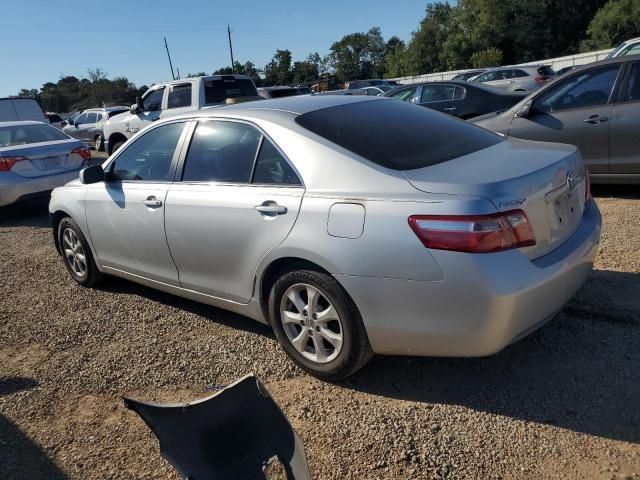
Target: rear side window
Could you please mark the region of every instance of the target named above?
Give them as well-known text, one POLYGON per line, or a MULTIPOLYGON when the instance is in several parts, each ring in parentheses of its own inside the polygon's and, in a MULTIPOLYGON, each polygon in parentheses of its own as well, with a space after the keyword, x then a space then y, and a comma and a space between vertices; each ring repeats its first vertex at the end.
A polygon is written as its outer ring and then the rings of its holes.
POLYGON ((380 99, 340 105, 310 112, 297 117, 296 122, 312 132, 378 165, 395 170, 407 170, 428 167, 489 147, 503 141, 501 137, 488 131, 452 117, 435 111, 406 103, 380 99))
POLYGON ((192 86, 190 82, 186 84, 176 85, 172 86, 170 92, 169 92, 167 108, 175 108, 186 107, 191 106, 192 86))
POLYGON ((258 130, 251 126, 241 123, 222 121, 209 121, 199 123, 193 136, 185 162, 182 181, 189 181, 232 183, 246 183, 250 181, 253 164, 262 135, 258 130))
POLYGON ((518 78, 527 77, 528 75, 525 71, 521 70, 517 69, 519 70, 513 70, 513 76, 514 78, 518 78))
POLYGON ((292 88, 290 89, 275 89, 269 92, 272 98, 278 98, 283 97, 294 96, 299 95, 298 89, 292 88))
POLYGON ((86 122, 91 124, 92 123, 96 123, 97 121, 97 113, 89 113, 87 116, 87 120, 86 122))
POLYGON ((223 103, 228 98, 234 98, 252 96, 258 96, 258 93, 252 81, 248 79, 238 79, 231 77, 228 78, 204 80, 205 96, 205 100, 206 104, 212 104, 223 103))
POLYGON ((628 47, 625 50, 621 55, 622 56, 635 55, 640 54, 640 44, 633 44, 628 47))
POLYGON ((5 147, 52 141, 69 139, 70 137, 58 130, 48 125, 43 124, 41 125, 23 125, 0 127, 0 147, 5 147))
POLYGON ((259 184, 288 185, 300 185, 301 183, 295 172, 284 157, 268 139, 264 137, 256 162, 252 183, 259 184))
POLYGON ((632 66, 627 85, 624 94, 623 101, 636 101, 640 100, 640 63, 634 63, 632 66))

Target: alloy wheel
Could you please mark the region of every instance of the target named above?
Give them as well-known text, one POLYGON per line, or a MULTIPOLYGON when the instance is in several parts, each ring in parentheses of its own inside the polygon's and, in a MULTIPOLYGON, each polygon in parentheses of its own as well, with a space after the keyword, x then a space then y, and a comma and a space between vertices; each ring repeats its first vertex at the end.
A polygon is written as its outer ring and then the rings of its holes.
POLYGON ((77 276, 81 278, 85 276, 87 272, 87 265, 85 252, 79 239, 75 232, 70 228, 66 228, 63 232, 63 249, 65 258, 72 272, 77 276))
POLYGON ((287 338, 298 352, 306 358, 317 363, 329 363, 339 355, 342 348, 344 338, 342 322, 336 309, 324 293, 314 286, 302 283, 297 283, 288 288, 282 298, 280 308, 280 319, 287 338))

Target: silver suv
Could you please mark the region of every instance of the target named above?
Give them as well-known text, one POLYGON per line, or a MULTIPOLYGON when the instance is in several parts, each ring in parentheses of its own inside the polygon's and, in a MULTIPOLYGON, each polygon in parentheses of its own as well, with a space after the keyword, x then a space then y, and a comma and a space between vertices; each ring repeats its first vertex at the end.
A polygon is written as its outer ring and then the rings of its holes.
POLYGON ((470 78, 468 81, 472 82, 483 83, 490 86, 511 91, 534 91, 552 79, 555 75, 554 69, 547 65, 538 65, 534 66, 524 66, 502 67, 491 69, 479 75, 470 78))
POLYGON ((85 110, 73 120, 73 122, 62 129, 67 135, 80 140, 100 151, 104 149, 104 134, 103 129, 104 125, 109 118, 121 113, 128 112, 130 107, 124 106, 115 106, 103 108, 93 108, 85 110))

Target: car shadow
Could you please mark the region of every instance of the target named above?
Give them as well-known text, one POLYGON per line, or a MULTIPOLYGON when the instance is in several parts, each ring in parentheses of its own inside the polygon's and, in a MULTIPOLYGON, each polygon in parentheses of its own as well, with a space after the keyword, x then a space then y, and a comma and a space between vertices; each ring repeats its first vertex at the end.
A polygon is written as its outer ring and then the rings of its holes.
MULTIPOLYGON (((21 480, 25 479, 36 480, 61 480, 69 478, 48 458, 45 452, 16 425, 4 416, 0 414, 0 451, 1 479, 6 480, 21 480)), ((0 396, 10 395, 26 389, 34 388, 39 384, 33 379, 18 377, 0 378, 0 396)))
POLYGON ((636 185, 629 185, 595 184, 591 184, 591 192, 593 196, 597 198, 604 197, 608 197, 624 199, 640 199, 640 186, 636 185))
POLYGON ((508 347, 498 354, 484 358, 433 358, 377 357, 357 375, 342 383, 344 387, 381 396, 429 404, 461 405, 474 410, 558 427, 617 440, 640 443, 640 383, 637 376, 640 366, 640 274, 608 271, 594 271, 586 285, 554 320, 532 335, 508 347))
POLYGON ((51 225, 48 215, 48 207, 49 197, 43 197, 3 207, 0 207, 0 227, 23 227, 46 228, 51 225))
POLYGON ((216 323, 233 328, 275 339, 272 329, 268 326, 247 317, 219 308, 164 292, 117 277, 107 276, 96 288, 102 291, 121 294, 137 295, 159 303, 189 312, 216 323))

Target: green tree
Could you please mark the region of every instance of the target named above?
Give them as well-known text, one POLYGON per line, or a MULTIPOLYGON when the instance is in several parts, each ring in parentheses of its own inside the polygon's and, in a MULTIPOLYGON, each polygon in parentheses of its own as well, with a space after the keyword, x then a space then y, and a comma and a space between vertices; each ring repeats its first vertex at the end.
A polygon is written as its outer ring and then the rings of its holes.
POLYGON ((332 44, 329 55, 331 64, 339 80, 343 81, 384 76, 386 47, 380 31, 379 27, 373 27, 366 33, 352 33, 345 36, 340 40, 332 44))
POLYGON ((501 65, 502 61, 502 53, 498 48, 492 47, 485 50, 479 51, 474 53, 471 57, 470 61, 472 67, 477 68, 486 68, 493 67, 501 65))
POLYGON ((420 24, 419 29, 412 33, 412 37, 408 45, 405 57, 405 63, 404 68, 407 75, 415 75, 444 70, 446 66, 441 57, 442 50, 450 29, 450 21, 453 7, 446 3, 437 2, 439 3, 428 4, 426 8, 426 15, 420 24))
POLYGON ((588 38, 582 43, 581 47, 583 51, 587 51, 612 47, 624 40, 640 35, 640 1, 636 0, 610 0, 596 13, 587 30, 587 34, 588 38))
POLYGON ((264 70, 265 76, 265 85, 287 85, 291 83, 293 79, 292 62, 292 56, 290 50, 282 50, 278 49, 270 62, 266 65, 264 70))

